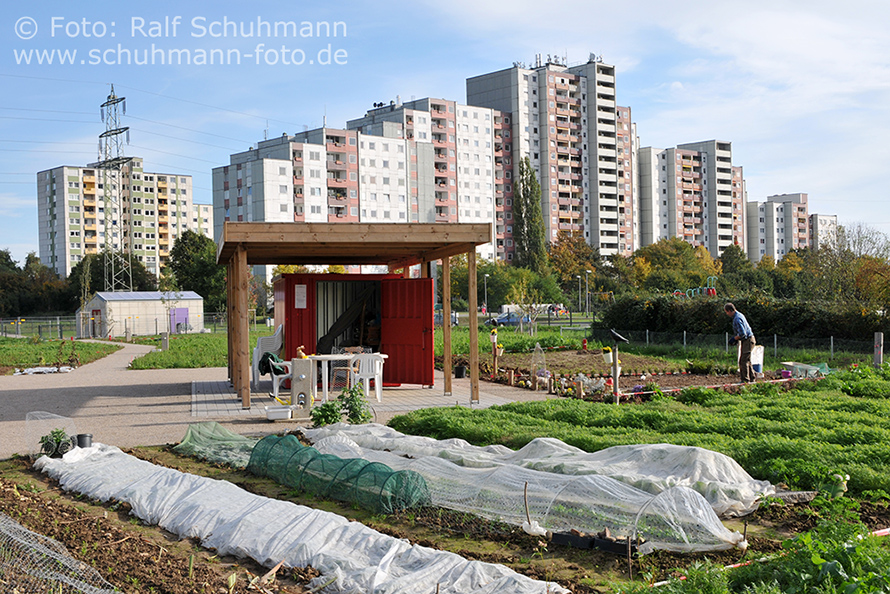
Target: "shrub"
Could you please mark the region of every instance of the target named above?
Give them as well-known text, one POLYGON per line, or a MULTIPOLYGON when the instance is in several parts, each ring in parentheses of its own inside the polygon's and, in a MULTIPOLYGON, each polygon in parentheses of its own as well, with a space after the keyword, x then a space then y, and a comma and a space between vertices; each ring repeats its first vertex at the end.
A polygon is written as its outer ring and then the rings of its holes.
POLYGON ((871 398, 890 398, 890 381, 879 379, 866 378, 856 382, 851 383, 845 386, 844 392, 854 397, 871 398))

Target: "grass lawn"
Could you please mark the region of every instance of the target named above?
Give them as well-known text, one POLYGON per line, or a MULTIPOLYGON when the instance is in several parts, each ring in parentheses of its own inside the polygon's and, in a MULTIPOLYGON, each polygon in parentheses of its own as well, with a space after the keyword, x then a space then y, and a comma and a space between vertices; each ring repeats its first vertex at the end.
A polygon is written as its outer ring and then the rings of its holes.
POLYGON ((10 338, 0 337, 0 374, 13 373, 15 368, 22 368, 42 366, 53 366, 57 364, 68 365, 73 353, 79 360, 79 365, 92 362, 120 349, 119 345, 112 343, 99 343, 65 340, 52 340, 35 342, 31 339, 23 338, 10 338))
MULTIPOLYGON (((227 363, 227 333, 206 333, 204 334, 188 334, 171 336, 168 351, 154 351, 133 360, 130 367, 136 369, 202 368, 207 367, 225 367, 227 363)), ((250 352, 256 346, 257 338, 261 336, 267 336, 273 333, 274 329, 264 329, 250 332, 250 352)), ((152 344, 160 347, 161 341, 160 337, 141 337, 136 341, 144 344, 152 344)))

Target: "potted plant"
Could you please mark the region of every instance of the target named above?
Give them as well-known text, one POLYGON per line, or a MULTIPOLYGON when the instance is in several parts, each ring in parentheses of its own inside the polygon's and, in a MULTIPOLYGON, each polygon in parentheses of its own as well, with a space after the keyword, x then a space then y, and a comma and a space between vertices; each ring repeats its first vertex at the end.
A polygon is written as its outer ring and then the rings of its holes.
POLYGON ((611 347, 607 347, 603 347, 602 351, 604 363, 607 365, 612 365, 612 351, 611 347))
POLYGON ((61 457, 73 447, 72 442, 72 438, 68 436, 64 429, 54 429, 48 434, 41 437, 39 442, 41 447, 41 452, 46 455, 52 458, 56 458, 61 457))

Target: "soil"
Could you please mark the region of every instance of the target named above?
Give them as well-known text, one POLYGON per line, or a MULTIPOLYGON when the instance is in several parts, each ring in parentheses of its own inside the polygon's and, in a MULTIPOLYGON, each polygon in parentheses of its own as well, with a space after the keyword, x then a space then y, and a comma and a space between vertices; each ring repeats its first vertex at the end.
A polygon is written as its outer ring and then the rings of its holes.
MULTIPOLYGON (((104 578, 125 593, 150 592, 165 594, 246 592, 271 593, 304 593, 308 581, 319 574, 312 568, 281 568, 262 586, 249 587, 250 582, 269 571, 246 559, 220 557, 189 540, 180 540, 157 526, 147 526, 130 516, 128 506, 118 503, 104 504, 61 491, 54 481, 31 469, 28 460, 18 458, 0 462, 0 510, 27 528, 61 542, 73 556, 96 568, 104 578), (230 590, 228 580, 234 574, 235 584, 230 590)), ((425 546, 455 552, 467 558, 503 564, 537 579, 555 581, 579 594, 614 591, 613 585, 628 580, 629 565, 625 556, 597 550, 584 550, 549 543, 526 534, 514 526, 484 520, 473 515, 436 508, 412 510, 389 516, 375 515, 347 504, 315 498, 245 472, 173 454, 169 446, 135 449, 128 453, 161 465, 230 482, 254 493, 322 509, 362 522, 378 531, 425 546)), ((767 506, 744 519, 726 522, 729 529, 746 531, 749 543, 748 553, 735 550, 695 555, 660 552, 633 559, 629 570, 638 578, 645 573, 663 580, 694 562, 707 559, 722 565, 760 557, 780 551, 782 540, 814 527, 820 518, 819 510, 808 505, 767 506)), ((890 527, 890 511, 886 505, 861 503, 861 521, 872 529, 890 527)))
MULTIPOLYGON (((622 370, 619 384, 622 391, 629 392, 636 385, 656 384, 661 390, 676 390, 688 387, 721 387, 739 383, 738 374, 700 374, 687 372, 687 366, 655 357, 619 352, 622 370)), ((579 372, 591 377, 610 377, 612 372, 611 365, 605 364, 600 349, 590 350, 545 350, 546 367, 554 377, 575 378, 579 372)), ((514 383, 531 377, 532 353, 506 353, 498 358, 498 373, 494 374, 491 358, 482 357, 480 363, 480 376, 482 380, 508 384, 511 371, 514 383)), ((469 365, 469 359, 465 356, 454 356, 454 365, 469 365)), ((776 379, 774 374, 766 372, 763 379, 776 379)), ((437 364, 441 368, 443 358, 437 357, 437 364)))

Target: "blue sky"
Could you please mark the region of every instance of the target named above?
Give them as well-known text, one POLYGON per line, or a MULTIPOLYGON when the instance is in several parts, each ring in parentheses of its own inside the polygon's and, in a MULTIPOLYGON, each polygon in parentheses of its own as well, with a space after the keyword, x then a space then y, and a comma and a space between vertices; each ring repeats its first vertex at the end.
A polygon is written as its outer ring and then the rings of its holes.
POLYGON ((128 154, 143 156, 146 170, 193 174, 196 202, 211 203, 210 170, 262 138, 321 126, 325 115, 331 128, 364 114, 374 102, 435 96, 465 101, 465 78, 533 60, 536 53, 566 56, 569 63, 585 61, 592 51, 616 66, 618 104, 631 106, 642 146, 666 147, 715 138, 733 142, 734 162, 744 167, 749 200, 760 201, 770 194, 804 192, 810 195, 810 211, 838 215, 841 223, 864 223, 890 234, 890 197, 882 178, 890 160, 890 34, 890 2, 854 0, 843 3, 763 1, 669 3, 657 0, 536 2, 516 0, 509 3, 484 0, 357 2, 217 2, 43 2, 9 4, 0 18, 0 152, 0 249, 8 248, 18 261, 37 249, 36 172, 60 165, 83 165, 96 159, 97 136, 104 128, 98 113, 112 82, 118 95, 127 97, 128 154), (245 24, 280 21, 345 23, 345 35, 281 37, 232 35, 224 20, 245 24), (188 50, 193 57, 220 48, 227 57, 240 53, 241 64, 161 64, 158 56, 170 50, 188 50), (155 48, 155 65, 116 64, 117 60, 141 60, 155 48), (36 52, 57 50, 54 64, 38 64, 36 52), (71 63, 59 64, 59 52, 77 52, 71 63))

